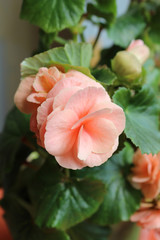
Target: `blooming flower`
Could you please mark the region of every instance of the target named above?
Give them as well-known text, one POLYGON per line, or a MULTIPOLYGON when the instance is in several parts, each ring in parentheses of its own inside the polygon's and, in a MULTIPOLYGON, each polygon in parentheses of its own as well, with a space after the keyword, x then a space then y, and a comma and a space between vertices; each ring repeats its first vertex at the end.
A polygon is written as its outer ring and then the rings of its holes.
POLYGON ((160 240, 160 232, 156 230, 141 229, 140 234, 139 240, 160 240))
POLYGON ((149 154, 142 154, 140 150, 138 149, 134 155, 133 161, 134 165, 134 166, 132 169, 132 175, 131 180, 133 184, 136 188, 141 189, 142 192, 145 198, 153 199, 154 198, 159 194, 160 190, 160 154, 155 155, 149 154))
MULTIPOLYGON (((36 94, 32 92, 28 95, 25 101, 31 102, 33 104, 39 104, 36 109, 29 109, 32 113, 30 125, 32 131, 36 134, 39 144, 45 148, 51 155, 54 155, 58 163, 65 168, 80 169, 86 166, 98 166, 105 162, 113 153, 117 149, 118 143, 118 138, 124 129, 125 125, 125 116, 122 108, 111 102, 111 100, 108 94, 100 84, 80 72, 73 70, 71 70, 63 74, 52 87, 47 82, 48 89, 46 86, 46 78, 44 78, 45 88, 43 88, 43 80, 36 76, 32 83, 32 87, 37 90, 36 94), (39 101, 39 93, 43 93, 45 93, 43 101, 39 101)), ((52 73, 51 75, 49 79, 52 79, 52 73)))
POLYGON ((154 209, 150 208, 144 209, 142 208, 131 216, 131 221, 138 223, 136 224, 142 227, 142 228, 151 229, 160 229, 160 209, 152 208, 154 209))
POLYGON ((103 163, 111 156, 118 146, 118 137, 124 129, 125 121, 123 110, 118 106, 112 103, 107 93, 102 88, 88 87, 78 91, 70 97, 63 110, 59 111, 53 112, 48 116, 46 124, 46 131, 44 135, 44 144, 46 149, 50 154, 54 155, 61 166, 74 169, 81 168, 85 166, 91 166, 89 167, 97 166, 103 163))

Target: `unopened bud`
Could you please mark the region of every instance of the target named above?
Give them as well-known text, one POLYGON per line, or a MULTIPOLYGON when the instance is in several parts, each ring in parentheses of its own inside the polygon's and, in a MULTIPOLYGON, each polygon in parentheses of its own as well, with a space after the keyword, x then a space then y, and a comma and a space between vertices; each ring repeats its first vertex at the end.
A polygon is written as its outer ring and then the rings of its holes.
POLYGON ((140 40, 135 40, 131 42, 131 43, 126 50, 127 51, 133 54, 139 61, 143 66, 144 63, 148 58, 150 54, 150 52, 149 48, 145 45, 143 41, 139 39, 140 40))
POLYGON ((129 52, 125 51, 121 51, 116 54, 117 55, 113 58, 112 63, 112 69, 117 75, 119 80, 124 82, 125 83, 131 83, 133 82, 141 76, 142 71, 142 67, 140 63, 136 57, 132 54, 129 52))

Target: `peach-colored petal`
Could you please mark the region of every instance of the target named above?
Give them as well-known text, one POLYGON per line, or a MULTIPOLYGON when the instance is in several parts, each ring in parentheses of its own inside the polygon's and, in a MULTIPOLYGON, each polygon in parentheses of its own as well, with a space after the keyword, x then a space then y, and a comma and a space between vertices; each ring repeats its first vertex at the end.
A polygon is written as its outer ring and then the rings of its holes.
POLYGON ((65 106, 68 101, 72 95, 76 93, 78 91, 82 89, 79 87, 72 87, 70 88, 65 88, 60 91, 60 92, 54 99, 53 109, 58 108, 56 107, 61 107, 61 109, 64 109, 65 106))
POLYGON ((100 154, 104 153, 108 153, 112 152, 112 149, 114 145, 115 141, 116 138, 117 140, 117 132, 115 127, 113 123, 110 121, 106 119, 98 118, 100 119, 97 119, 87 122, 84 126, 85 129, 91 137, 92 141, 92 152, 96 153, 100 153, 100 154))
POLYGON ((85 124, 89 121, 94 120, 98 118, 106 118, 106 115, 111 112, 111 109, 104 108, 106 109, 102 109, 95 112, 89 114, 85 116, 75 123, 72 128, 73 129, 80 127, 82 124, 85 124))
POLYGON ((111 102, 108 102, 106 106, 108 108, 112 110, 112 111, 109 112, 106 116, 107 119, 111 121, 112 121, 112 122, 115 126, 117 130, 119 136, 122 133, 125 127, 125 117, 123 109, 117 105, 111 102))
POLYGON ((59 71, 56 67, 52 67, 48 69, 48 68, 43 67, 39 69, 39 71, 36 76, 35 80, 33 84, 34 89, 38 92, 42 92, 41 93, 45 92, 45 93, 49 92, 58 80, 60 80, 60 77, 61 75, 59 71))
POLYGON ((78 141, 78 155, 77 155, 80 160, 86 160, 87 158, 91 153, 93 147, 92 145, 92 141, 91 137, 82 125, 80 131, 79 130, 78 141))
POLYGON ((87 165, 87 166, 92 167, 99 166, 108 160, 109 156, 108 158, 108 153, 106 154, 101 154, 91 153, 88 157, 85 162, 87 165))
POLYGON ((30 121, 30 129, 31 131, 36 133, 37 134, 38 134, 37 121, 37 117, 36 119, 37 115, 37 111, 34 111, 31 116, 30 121))
POLYGON ((42 124, 39 130, 39 145, 40 145, 45 148, 44 141, 44 137, 46 130, 46 128, 47 118, 42 124))
POLYGON ((154 235, 155 239, 152 240, 160 240, 160 229, 156 229, 158 230, 154 230, 154 235))
POLYGON ((139 240, 160 240, 160 236, 158 239, 156 236, 156 231, 155 230, 141 229, 140 233, 139 240))
POLYGON ((83 161, 79 160, 76 155, 77 154, 75 150, 74 149, 73 147, 70 151, 65 154, 61 156, 55 156, 56 159, 60 166, 65 167, 63 168, 68 168, 74 170, 81 169, 87 166, 87 164, 83 161))
POLYGON ((152 199, 156 197, 160 192, 160 172, 157 176, 157 179, 152 183, 146 183, 141 185, 142 187, 142 192, 145 197, 145 198, 150 199, 152 199))
POLYGON ((90 87, 88 87, 84 89, 79 91, 71 97, 65 107, 65 109, 70 109, 76 112, 79 117, 80 119, 88 114, 98 110, 100 110, 106 107, 106 103, 108 100, 108 96, 105 91, 104 89, 100 88, 90 87))
POLYGON ((78 119, 77 115, 72 111, 70 110, 66 110, 58 112, 52 117, 53 118, 48 119, 46 126, 45 141, 44 140, 46 149, 50 154, 57 156, 55 155, 61 155, 67 153, 72 147, 76 139, 77 133, 77 131, 75 130, 71 130, 71 128, 78 119))
POLYGON ((49 114, 53 111, 53 103, 54 99, 50 98, 51 99, 46 99, 46 101, 45 101, 41 104, 42 105, 38 107, 37 112, 37 127, 40 128, 43 123, 47 118, 49 114))
POLYGON ((27 114, 32 112, 36 109, 38 105, 37 104, 28 102, 27 100, 28 94, 29 96, 32 92, 32 88, 33 82, 35 77, 33 76, 29 77, 27 77, 21 81, 19 86, 16 92, 14 97, 14 101, 18 109, 22 112, 27 114))
POLYGON ((131 221, 136 222, 137 222, 138 225, 144 228, 151 229, 159 229, 160 227, 160 210, 156 209, 144 209, 143 211, 143 209, 139 211, 132 215, 131 220, 131 221))
POLYGON ((36 92, 32 93, 27 97, 27 101, 33 103, 35 103, 39 105, 40 104, 44 101, 46 100, 47 93, 34 93, 36 92))
MULTIPOLYGON (((56 83, 53 89, 49 92, 47 96, 48 98, 51 97, 55 97, 62 89, 67 88, 78 87, 82 89, 90 86, 98 88, 100 88, 104 89, 101 84, 97 83, 95 80, 91 79, 88 81, 84 81, 80 78, 76 77, 78 78, 72 77, 66 77, 64 78, 60 81, 56 83)), ((110 99, 109 95, 106 93, 107 97, 108 95, 108 100, 110 99)))
POLYGON ((78 71, 74 70, 69 70, 65 75, 66 78, 73 78, 81 80, 80 86, 84 88, 84 84, 86 84, 85 87, 91 86, 99 88, 99 87, 102 88, 103 88, 101 84, 97 82, 93 79, 92 79, 84 74, 78 71))

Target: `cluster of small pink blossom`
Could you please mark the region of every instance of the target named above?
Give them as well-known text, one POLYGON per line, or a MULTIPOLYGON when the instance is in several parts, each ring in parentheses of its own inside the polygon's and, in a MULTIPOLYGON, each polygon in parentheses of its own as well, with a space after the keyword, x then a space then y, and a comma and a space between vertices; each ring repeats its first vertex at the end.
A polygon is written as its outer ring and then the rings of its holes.
POLYGON ((134 165, 132 169, 132 173, 131 180, 134 187, 141 190, 144 198, 141 204, 141 206, 139 210, 131 217, 131 221, 136 222, 140 227, 141 225, 142 229, 140 235, 140 240, 160 240, 160 152, 156 155, 148 154, 142 154, 140 150, 138 149, 134 155, 133 161, 134 165))

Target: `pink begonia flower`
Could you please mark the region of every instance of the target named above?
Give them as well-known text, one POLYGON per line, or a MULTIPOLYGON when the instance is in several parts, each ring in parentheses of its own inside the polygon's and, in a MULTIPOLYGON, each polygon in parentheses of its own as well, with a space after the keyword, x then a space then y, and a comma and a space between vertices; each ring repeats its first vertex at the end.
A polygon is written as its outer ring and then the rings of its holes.
POLYGON ((131 180, 133 184, 136 188, 141 189, 142 192, 145 198, 152 199, 156 197, 160 192, 160 153, 156 155, 148 154, 142 154, 140 150, 138 149, 134 155, 133 161, 134 165, 134 166, 132 169, 132 173, 131 180))
POLYGON ((58 110, 62 110, 69 99, 74 93, 81 89, 85 88, 89 86, 93 86, 99 88, 103 88, 102 85, 87 76, 82 73, 75 70, 71 70, 64 74, 60 81, 57 82, 54 86, 48 93, 46 97, 46 101, 40 104, 36 111, 34 110, 31 117, 30 123, 30 127, 31 131, 35 132, 37 139, 38 144, 44 147, 44 139, 45 127, 48 115, 54 111, 54 113, 58 110))
POLYGON ((150 54, 150 50, 149 49, 144 43, 142 40, 138 39, 139 40, 133 40, 126 50, 127 51, 131 53, 136 56, 136 57, 139 61, 141 64, 145 64, 144 63, 148 58, 150 54))
POLYGON ((145 229, 152 230, 152 229, 159 230, 160 228, 160 203, 158 200, 157 202, 145 203, 145 202, 141 204, 141 206, 139 210, 131 216, 130 220, 137 223, 137 225, 145 229))
POLYGON ((160 209, 145 209, 138 211, 134 214, 131 216, 131 220, 132 222, 136 222, 137 224, 138 225, 144 228, 149 229, 159 229, 160 227, 160 209))
MULTIPOLYGON (((32 113, 30 124, 30 128, 36 135, 38 143, 48 151, 52 155, 54 155, 58 163, 65 168, 76 169, 80 169, 86 166, 98 166, 105 162, 113 153, 117 149, 118 143, 118 138, 124 129, 125 125, 125 116, 122 108, 111 102, 111 100, 108 94, 102 86, 102 85, 82 73, 75 70, 71 70, 66 73, 61 73, 52 86, 51 82, 52 76, 43 76, 39 77, 39 72, 33 80, 31 85, 36 93, 27 91, 25 101, 38 105, 32 111, 33 104, 29 111, 32 113), (45 99, 41 99, 42 95, 43 92, 45 99)), ((18 89, 16 94, 21 96, 19 89, 18 89)), ((20 97, 16 103, 20 101, 20 97)), ((21 104, 17 104, 18 108, 21 104)))
MULTIPOLYGON (((102 88, 92 87, 87 87, 76 92, 71 97, 70 91, 63 92, 62 96, 64 96, 68 101, 64 106, 63 98, 56 95, 59 99, 57 108, 61 108, 61 110, 53 111, 47 118, 45 131, 43 127, 44 145, 47 151, 52 155, 54 155, 58 163, 65 168, 80 169, 86 166, 92 167, 101 165, 103 163, 110 157, 117 148, 118 144, 118 138, 124 129, 125 125, 125 116, 123 110, 115 104, 111 102, 110 98, 106 91, 102 88)), ((53 107, 57 99, 55 98, 53 105, 53 107)))
POLYGON ((34 112, 39 105, 44 101, 46 100, 46 97, 48 93, 53 87, 56 83, 58 81, 62 78, 63 78, 63 73, 59 71, 56 67, 49 67, 51 68, 42 67, 35 76, 29 76, 22 80, 16 92, 14 97, 14 101, 16 105, 20 111, 26 113, 30 113, 34 112))
POLYGON ((141 229, 140 233, 139 240, 160 240, 160 231, 155 230, 141 229))

